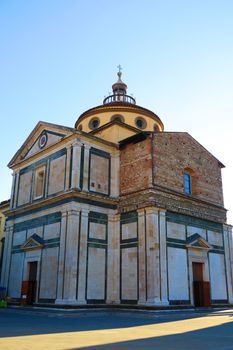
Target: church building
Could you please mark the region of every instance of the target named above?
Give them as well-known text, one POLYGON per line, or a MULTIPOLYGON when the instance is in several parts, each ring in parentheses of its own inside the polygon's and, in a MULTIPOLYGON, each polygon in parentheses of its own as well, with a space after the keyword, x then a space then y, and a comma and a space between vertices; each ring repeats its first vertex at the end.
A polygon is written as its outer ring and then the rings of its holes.
POLYGON ((186 305, 203 306, 233 304, 232 273, 232 237, 231 226, 227 224, 223 198, 221 169, 225 166, 187 132, 166 132, 162 120, 153 112, 138 105, 132 96, 127 95, 127 86, 123 81, 119 70, 117 82, 112 86, 112 94, 105 98, 102 104, 81 113, 73 128, 40 121, 8 164, 13 172, 13 178, 10 207, 6 213, 7 217, 1 279, 1 287, 6 288, 8 297, 14 302, 44 304, 80 305, 89 304, 135 304, 145 306, 163 306, 186 305))

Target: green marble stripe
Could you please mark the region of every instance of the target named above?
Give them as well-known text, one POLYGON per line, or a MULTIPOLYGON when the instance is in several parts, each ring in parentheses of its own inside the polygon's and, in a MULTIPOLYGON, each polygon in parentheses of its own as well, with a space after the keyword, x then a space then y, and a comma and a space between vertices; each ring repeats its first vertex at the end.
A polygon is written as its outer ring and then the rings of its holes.
POLYGON ((107 245, 102 243, 94 243, 88 242, 88 247, 94 248, 98 248, 107 249, 107 245))
POLYGON ((133 243, 137 242, 138 240, 138 238, 137 237, 133 238, 121 239, 120 243, 122 244, 133 243))
POLYGON ((90 152, 90 153, 101 156, 106 158, 110 158, 110 153, 106 152, 102 150, 91 147, 90 152))
POLYGON ((23 253, 24 251, 20 249, 12 249, 12 254, 23 253))
POLYGON ((133 243, 128 243, 122 244, 124 243, 120 244, 120 249, 132 248, 133 247, 138 247, 138 242, 131 242, 133 243))
POLYGON ((224 250, 219 250, 213 249, 208 252, 210 253, 219 254, 223 254, 224 256, 224 253, 225 255, 224 250))
POLYGON ((45 245, 44 249, 52 248, 57 247, 61 246, 60 245, 60 242, 56 243, 50 244, 45 245))
POLYGON ((172 243, 167 243, 167 247, 176 248, 182 249, 186 249, 186 246, 184 245, 172 243))
POLYGON ((229 303, 227 299, 211 299, 211 303, 214 304, 228 304, 229 303))
POLYGON ((58 238, 53 238, 45 240, 44 241, 45 244, 48 244, 56 242, 57 243, 58 242, 59 244, 60 240, 60 237, 56 237, 58 238))
POLYGON ((66 135, 67 134, 63 134, 56 132, 48 130, 44 130, 43 132, 45 132, 49 134, 51 134, 57 136, 65 137, 66 135))
MULTIPOLYGON (((57 242, 51 240, 51 242, 47 242, 42 249, 52 248, 55 247, 59 247, 60 245, 60 240, 55 241, 57 242)), ((18 253, 22 253, 26 250, 20 249, 21 245, 17 245, 19 246, 14 246, 12 249, 12 254, 18 253)))
POLYGON ((219 232, 223 233, 223 225, 220 223, 218 223, 211 221, 203 219, 196 218, 194 217, 181 214, 178 214, 173 212, 167 211, 166 216, 167 221, 170 222, 178 223, 183 224, 190 226, 194 226, 199 227, 205 229, 213 230, 219 232))
POLYGON ((177 239, 175 238, 171 238, 167 237, 167 242, 181 244, 186 244, 186 240, 177 239))
POLYGON ((61 218, 61 212, 58 212, 54 213, 43 216, 37 218, 24 221, 20 223, 16 223, 14 226, 14 232, 17 232, 22 231, 28 229, 36 228, 41 226, 50 224, 60 222, 61 218))
POLYGON ((103 213, 92 211, 90 211, 89 214, 89 219, 94 219, 101 220, 107 222, 108 220, 108 215, 103 213))
POLYGON ((189 300, 169 300, 169 304, 172 305, 190 305, 191 303, 191 301, 189 300))
POLYGON ((92 243, 103 244, 107 244, 107 240, 105 239, 91 238, 89 236, 88 241, 88 243, 92 243))
POLYGON ((107 225, 109 223, 105 220, 98 219, 94 218, 90 218, 89 216, 89 222, 92 223, 96 223, 104 225, 107 225))
POLYGON ((129 219, 133 219, 137 220, 138 216, 138 215, 137 211, 133 211, 129 212, 121 213, 121 221, 127 220, 129 219))
POLYGON ((225 250, 224 249, 224 247, 222 246, 211 244, 211 246, 215 249, 225 250))

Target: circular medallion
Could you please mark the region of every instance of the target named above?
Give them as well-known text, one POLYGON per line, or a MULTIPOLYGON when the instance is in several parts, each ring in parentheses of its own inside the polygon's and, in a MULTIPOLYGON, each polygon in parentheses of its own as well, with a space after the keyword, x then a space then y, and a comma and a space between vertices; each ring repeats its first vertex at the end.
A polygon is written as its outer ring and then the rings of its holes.
POLYGON ((40 136, 39 141, 39 146, 41 149, 46 145, 47 141, 47 135, 48 134, 44 133, 40 136))

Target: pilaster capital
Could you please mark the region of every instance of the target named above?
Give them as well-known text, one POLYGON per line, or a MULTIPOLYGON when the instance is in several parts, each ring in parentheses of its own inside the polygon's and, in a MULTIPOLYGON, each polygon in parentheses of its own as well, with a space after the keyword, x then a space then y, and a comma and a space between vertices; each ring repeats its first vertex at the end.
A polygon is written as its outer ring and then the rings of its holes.
POLYGON ((82 208, 81 211, 81 215, 84 216, 88 217, 90 210, 85 208, 82 208))
POLYGON ((63 219, 67 217, 67 210, 62 210, 61 213, 61 218, 63 219))
POLYGON ((121 221, 120 220, 120 214, 108 214, 108 221, 113 222, 121 221))
POLYGON ((116 158, 117 160, 120 156, 120 152, 118 150, 117 152, 111 153, 111 158, 116 158))
POLYGON ((145 208, 139 208, 141 209, 137 209, 138 216, 144 216, 145 214, 145 208))
POLYGON ((232 226, 227 224, 223 224, 223 231, 228 233, 231 234, 232 232, 232 226))
POLYGON ((145 208, 145 210, 147 215, 154 214, 158 215, 159 213, 159 209, 155 207, 149 207, 145 208))
POLYGON ((166 210, 160 209, 159 208, 159 213, 161 217, 165 217, 166 215, 166 210))
POLYGON ((73 148, 82 147, 83 144, 79 138, 76 138, 72 143, 73 148))
POLYGON ((83 146, 84 144, 84 150, 86 151, 90 151, 91 147, 92 146, 88 143, 84 143, 83 146))
POLYGON ((81 209, 72 209, 67 212, 68 216, 79 216, 80 210, 81 209))
POLYGON ((13 224, 10 222, 6 222, 5 225, 5 231, 6 233, 13 232, 13 224))

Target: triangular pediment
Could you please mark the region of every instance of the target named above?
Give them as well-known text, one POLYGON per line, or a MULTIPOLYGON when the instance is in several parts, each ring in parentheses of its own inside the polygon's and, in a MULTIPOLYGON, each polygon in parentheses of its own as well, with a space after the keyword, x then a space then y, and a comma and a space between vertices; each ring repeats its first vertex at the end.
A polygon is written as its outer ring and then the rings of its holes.
POLYGON ((14 156, 8 165, 10 167, 14 166, 13 165, 31 157, 32 156, 40 152, 54 144, 58 143, 60 141, 65 137, 73 133, 75 130, 72 128, 44 122, 39 122, 33 130, 20 148, 14 156))
POLYGON ((187 248, 200 249, 205 250, 209 250, 213 248, 205 239, 198 234, 196 233, 188 238, 186 242, 186 246, 187 248))
POLYGON ((125 123, 117 121, 112 121, 95 130, 94 130, 89 134, 95 135, 95 136, 106 140, 114 143, 118 143, 120 141, 136 134, 139 133, 139 130, 125 123))
POLYGON ((21 247, 21 249, 26 250, 31 250, 42 249, 44 245, 44 241, 41 237, 36 234, 34 234, 28 238, 21 247))

